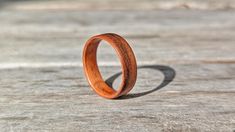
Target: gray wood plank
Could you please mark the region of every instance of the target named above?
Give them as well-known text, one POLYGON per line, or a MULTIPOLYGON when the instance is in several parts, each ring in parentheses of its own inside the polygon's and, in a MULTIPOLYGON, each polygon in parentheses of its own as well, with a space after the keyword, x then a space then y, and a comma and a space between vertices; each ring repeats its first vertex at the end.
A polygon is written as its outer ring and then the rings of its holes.
MULTIPOLYGON (((168 131, 233 131, 235 127, 234 113, 235 111, 234 99, 235 101, 234 78, 235 64, 193 64, 177 64, 179 65, 161 66, 154 66, 155 69, 147 67, 143 68, 139 68, 139 71, 137 83, 130 95, 118 100, 106 100, 96 95, 89 87, 83 75, 81 67, 53 68, 33 68, 4 70, 0 70, 1 77, 0 102, 0 126, 2 131, 93 131, 127 131, 131 130, 138 131, 155 131, 159 130, 168 131), (137 97, 135 93, 142 93, 154 89, 161 84, 164 79, 164 74, 169 79, 164 82, 170 81, 167 85, 146 95, 137 97), (172 69, 176 73, 174 78, 172 69)), ((100 67, 105 79, 120 71, 119 67, 100 67)))
MULTIPOLYGON (((38 64, 45 63, 74 63, 81 66, 81 54, 83 45, 88 38, 93 35, 108 32, 114 32, 123 35, 129 42, 133 48, 140 64, 173 63, 202 63, 207 62, 211 63, 222 62, 229 62, 231 63, 235 61, 234 27, 235 19, 233 10, 229 11, 173 11, 146 11, 142 12, 138 11, 127 11, 123 12, 115 11, 110 12, 102 11, 57 11, 53 12, 49 11, 37 11, 33 12, 15 11, 0 12, 0 25, 2 26, 0 32, 0 62, 2 66, 9 64, 33 63, 38 64)), ((102 48, 104 52, 99 53, 102 59, 101 63, 107 63, 116 64, 116 61, 113 61, 114 57, 111 50, 108 50, 108 45, 102 48)))
MULTIPOLYGON (((84 0, 72 1, 0 1, 0 131, 6 132, 11 131, 54 131, 58 132, 71 131, 202 131, 235 131, 235 125, 235 46, 234 41, 235 17, 233 0, 216 1, 204 0, 169 0, 165 1, 159 0, 155 1, 149 0, 111 1, 107 0, 97 3, 93 0, 82 1, 84 0), (83 75, 81 59, 83 44, 90 36, 107 32, 115 32, 125 37, 133 48, 137 58, 139 68, 137 83, 129 95, 125 96, 118 100, 107 100, 97 96, 91 89, 83 75)), ((120 65, 112 48, 103 43, 99 49, 99 64, 105 80, 116 88, 120 82, 120 65)))
POLYGON ((208 10, 225 10, 234 9, 235 7, 235 2, 232 0, 212 0, 214 1, 208 0, 127 0, 129 1, 123 0, 114 0, 116 1, 104 0, 100 1, 94 0, 55 0, 45 1, 47 0, 37 1, 14 1, 0 0, 4 2, 2 2, 2 8, 14 10, 24 10, 28 11, 41 10, 160 10, 158 9, 165 10, 179 9, 208 10))

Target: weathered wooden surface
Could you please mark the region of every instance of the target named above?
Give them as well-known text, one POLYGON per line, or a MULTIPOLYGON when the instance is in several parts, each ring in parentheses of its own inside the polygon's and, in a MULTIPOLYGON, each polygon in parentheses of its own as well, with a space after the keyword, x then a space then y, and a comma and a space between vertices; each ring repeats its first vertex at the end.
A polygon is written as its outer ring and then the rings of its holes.
MULTIPOLYGON (((0 2, 0 92, 0 130, 4 132, 13 131, 115 131, 228 131, 235 131, 235 20, 234 1, 216 1, 212 7, 211 1, 167 1, 172 5, 179 3, 185 4, 188 6, 173 6, 169 8, 161 7, 159 3, 167 4, 161 1, 145 1, 135 2, 131 1, 127 4, 121 0, 117 2, 115 8, 110 8, 113 2, 103 1, 94 7, 94 1, 71 1, 67 3, 63 1, 55 2, 38 1, 18 2, 0 2), (84 42, 92 35, 106 32, 115 32, 125 37, 131 45, 136 55, 139 66, 137 83, 130 95, 124 97, 118 100, 107 100, 96 95, 88 85, 83 75, 81 59, 81 55, 84 42), (196 10, 189 10, 190 3, 196 10)), ((113 54, 113 50, 107 45, 102 45, 99 50, 99 63, 103 74, 110 84, 114 80, 114 86, 118 85, 118 79, 115 78, 120 69, 120 64, 113 54)))

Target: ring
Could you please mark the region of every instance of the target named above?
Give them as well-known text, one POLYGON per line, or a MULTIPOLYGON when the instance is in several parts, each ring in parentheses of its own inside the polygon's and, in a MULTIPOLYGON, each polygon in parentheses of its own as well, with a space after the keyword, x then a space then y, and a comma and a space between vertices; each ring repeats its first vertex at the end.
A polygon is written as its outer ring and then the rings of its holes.
POLYGON ((86 43, 84 47, 83 54, 83 64, 84 72, 89 83, 93 90, 99 95, 105 98, 112 99, 117 98, 123 95, 126 95, 134 86, 136 81, 137 75, 137 66, 135 57, 134 53, 129 45, 125 39, 118 35, 113 33, 107 33, 105 34, 97 35, 90 38, 86 43), (116 90, 106 84, 102 77, 97 64, 97 49, 99 45, 102 40, 103 40, 109 43, 115 50, 121 63, 122 67, 122 81, 120 87, 116 90))

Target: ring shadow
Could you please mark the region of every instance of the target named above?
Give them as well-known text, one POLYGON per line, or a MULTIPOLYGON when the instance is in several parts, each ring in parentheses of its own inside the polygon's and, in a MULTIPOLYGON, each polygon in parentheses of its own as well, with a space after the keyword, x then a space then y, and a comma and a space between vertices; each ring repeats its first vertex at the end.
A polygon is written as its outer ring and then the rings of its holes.
MULTIPOLYGON (((153 69, 159 71, 163 73, 164 77, 163 81, 157 86, 151 90, 143 92, 130 94, 124 95, 118 98, 119 99, 128 99, 140 97, 151 93, 156 91, 164 87, 174 80, 174 79, 176 75, 176 73, 174 69, 168 66, 162 65, 142 65, 144 66, 140 66, 136 69, 153 69)), ((113 87, 113 84, 116 79, 123 73, 121 72, 119 72, 115 74, 108 78, 105 82, 111 87, 113 87)))

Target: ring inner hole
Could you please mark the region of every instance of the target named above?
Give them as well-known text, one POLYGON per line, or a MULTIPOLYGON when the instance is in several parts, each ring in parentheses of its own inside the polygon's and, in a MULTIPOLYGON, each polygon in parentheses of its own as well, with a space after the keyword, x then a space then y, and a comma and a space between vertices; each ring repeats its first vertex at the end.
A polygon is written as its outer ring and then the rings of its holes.
POLYGON ((121 69, 122 69, 120 61, 116 52, 114 48, 109 44, 105 41, 101 41, 98 47, 97 52, 97 63, 99 68, 100 74, 101 72, 102 77, 104 80, 105 81, 110 77, 116 74, 119 74, 118 78, 113 81, 111 85, 111 82, 106 82, 109 86, 116 90, 118 90, 119 86, 121 85, 122 79, 122 75, 120 75, 122 71, 121 69))

